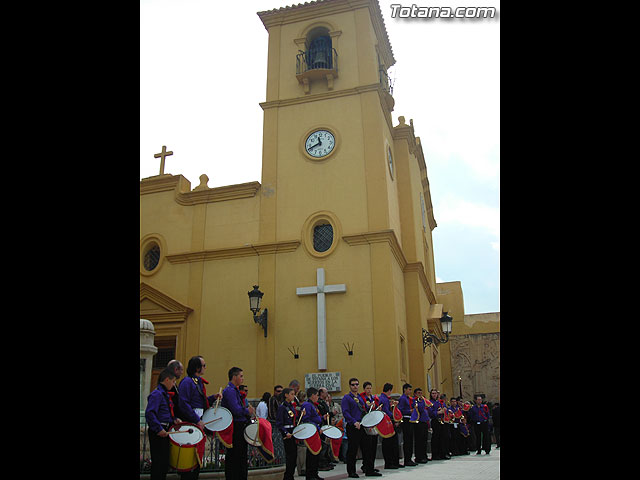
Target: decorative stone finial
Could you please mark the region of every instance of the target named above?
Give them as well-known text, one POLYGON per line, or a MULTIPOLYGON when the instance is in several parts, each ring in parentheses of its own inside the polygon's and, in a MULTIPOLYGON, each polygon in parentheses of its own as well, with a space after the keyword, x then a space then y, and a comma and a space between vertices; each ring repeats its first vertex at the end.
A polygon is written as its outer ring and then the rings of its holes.
POLYGON ((200 185, 199 185, 192 191, 196 191, 209 189, 208 185, 209 177, 205 174, 203 174, 199 177, 200 181, 200 185))

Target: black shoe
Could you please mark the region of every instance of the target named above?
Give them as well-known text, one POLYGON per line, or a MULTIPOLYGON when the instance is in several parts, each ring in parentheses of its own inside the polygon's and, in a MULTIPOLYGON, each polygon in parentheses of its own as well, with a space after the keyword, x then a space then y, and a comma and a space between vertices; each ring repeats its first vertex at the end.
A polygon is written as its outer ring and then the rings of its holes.
POLYGON ((359 475, 356 473, 350 473, 352 474, 348 474, 348 478, 359 478, 359 475))
POLYGON ((416 459, 416 463, 423 464, 428 462, 428 460, 426 459, 416 459))
POLYGON ((405 466, 401 464, 398 464, 394 466, 397 468, 405 468, 405 466))
POLYGON ((378 472, 373 471, 365 474, 366 477, 375 476, 382 476, 382 474, 378 472))
POLYGON ((415 462, 408 460, 410 461, 405 461, 404 464, 405 468, 407 466, 417 466, 417 463, 413 463, 415 462))

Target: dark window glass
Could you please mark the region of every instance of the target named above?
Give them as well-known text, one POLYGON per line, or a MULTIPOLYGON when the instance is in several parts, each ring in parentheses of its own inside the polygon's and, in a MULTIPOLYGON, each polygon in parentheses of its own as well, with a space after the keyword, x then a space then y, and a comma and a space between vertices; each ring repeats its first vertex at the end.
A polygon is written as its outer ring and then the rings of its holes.
POLYGON ((324 252, 328 250, 331 246, 333 242, 333 227, 329 224, 322 224, 314 227, 314 238, 313 236, 314 249, 318 252, 324 252))
POLYGON ((154 245, 153 247, 146 252, 144 259, 144 268, 148 271, 152 271, 158 265, 160 257, 160 249, 158 245, 154 245))

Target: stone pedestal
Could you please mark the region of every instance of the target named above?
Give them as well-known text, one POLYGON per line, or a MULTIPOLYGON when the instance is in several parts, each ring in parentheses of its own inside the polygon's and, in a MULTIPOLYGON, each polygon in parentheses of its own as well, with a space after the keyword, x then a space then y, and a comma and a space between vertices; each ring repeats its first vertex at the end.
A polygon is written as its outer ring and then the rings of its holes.
POLYGON ((154 344, 155 329, 152 323, 148 320, 144 319, 140 319, 140 411, 144 412, 147 402, 147 398, 150 392, 151 388, 152 360, 158 349, 154 344))

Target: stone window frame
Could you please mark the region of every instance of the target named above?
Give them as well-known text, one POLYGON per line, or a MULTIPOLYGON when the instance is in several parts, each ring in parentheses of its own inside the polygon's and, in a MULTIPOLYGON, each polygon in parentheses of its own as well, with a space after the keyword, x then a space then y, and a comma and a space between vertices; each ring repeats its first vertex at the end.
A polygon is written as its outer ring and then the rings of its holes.
POLYGON ((161 235, 153 233, 154 234, 149 234, 143 237, 140 242, 140 275, 147 276, 155 275, 163 266, 167 251, 166 248, 166 243, 164 239, 161 235), (157 265, 151 270, 146 270, 144 263, 146 254, 155 246, 159 247, 160 253, 157 265))
POLYGON ((327 211, 318 211, 309 216, 304 223, 302 230, 302 243, 306 251, 312 256, 316 258, 323 258, 332 254, 337 247, 342 233, 341 225, 337 217, 333 212, 327 211), (333 230, 333 241, 330 247, 325 252, 319 252, 314 249, 314 228, 321 224, 330 224, 333 230))

